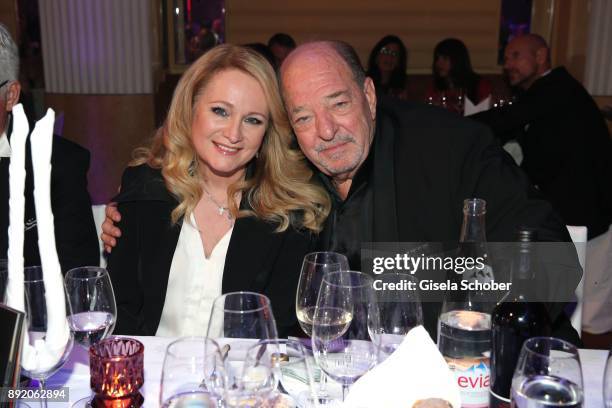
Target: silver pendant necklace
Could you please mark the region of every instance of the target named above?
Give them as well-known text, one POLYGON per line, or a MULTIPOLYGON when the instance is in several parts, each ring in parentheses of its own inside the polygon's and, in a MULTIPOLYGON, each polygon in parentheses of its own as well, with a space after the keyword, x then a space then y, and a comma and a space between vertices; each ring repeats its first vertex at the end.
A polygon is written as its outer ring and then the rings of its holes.
POLYGON ((210 192, 203 186, 202 188, 210 202, 214 204, 217 208, 217 213, 218 211, 219 216, 221 216, 225 215, 228 220, 232 220, 233 218, 229 208, 221 205, 217 202, 210 192))

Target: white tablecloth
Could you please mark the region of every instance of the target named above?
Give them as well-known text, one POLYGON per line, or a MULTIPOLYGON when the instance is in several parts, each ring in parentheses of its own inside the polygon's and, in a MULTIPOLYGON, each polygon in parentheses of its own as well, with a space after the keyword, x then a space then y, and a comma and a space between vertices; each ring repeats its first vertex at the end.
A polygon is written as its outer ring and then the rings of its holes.
MULTIPOLYGON (((75 345, 69 360, 60 371, 50 378, 48 382, 50 388, 65 386, 70 388, 70 403, 61 403, 48 404, 52 407, 69 407, 78 400, 89 395, 91 391, 89 387, 89 371, 87 353, 79 346, 75 345)), ((166 346, 175 339, 156 337, 134 337, 145 345, 144 363, 145 367, 145 383, 141 391, 145 398, 144 407, 158 407, 159 387, 163 361, 166 346)), ((603 375, 607 354, 607 350, 595 350, 581 349, 580 354, 584 380, 584 387, 586 398, 584 408, 603 408, 603 398, 602 393, 603 375)))

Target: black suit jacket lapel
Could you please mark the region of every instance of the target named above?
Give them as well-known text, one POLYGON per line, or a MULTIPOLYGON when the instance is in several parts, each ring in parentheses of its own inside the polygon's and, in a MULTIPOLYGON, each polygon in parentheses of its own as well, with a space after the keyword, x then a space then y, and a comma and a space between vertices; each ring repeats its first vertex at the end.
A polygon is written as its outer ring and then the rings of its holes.
POLYGON ((282 241, 282 234, 274 234, 275 225, 258 220, 253 217, 242 217, 236 221, 228 249, 225 262, 222 289, 223 293, 248 290, 262 293, 272 268, 270 254, 276 253, 282 241))

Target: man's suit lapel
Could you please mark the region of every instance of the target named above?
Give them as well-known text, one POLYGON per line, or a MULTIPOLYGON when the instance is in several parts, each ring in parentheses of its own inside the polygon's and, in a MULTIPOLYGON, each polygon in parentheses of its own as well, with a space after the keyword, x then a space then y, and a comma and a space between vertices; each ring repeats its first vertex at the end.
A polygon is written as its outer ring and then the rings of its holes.
POLYGON ((264 288, 273 265, 270 264, 269 254, 276 253, 282 242, 282 234, 274 234, 275 225, 258 220, 253 217, 243 217, 236 221, 227 252, 224 269, 222 292, 225 293, 243 290, 247 288, 251 291, 262 292, 264 288))

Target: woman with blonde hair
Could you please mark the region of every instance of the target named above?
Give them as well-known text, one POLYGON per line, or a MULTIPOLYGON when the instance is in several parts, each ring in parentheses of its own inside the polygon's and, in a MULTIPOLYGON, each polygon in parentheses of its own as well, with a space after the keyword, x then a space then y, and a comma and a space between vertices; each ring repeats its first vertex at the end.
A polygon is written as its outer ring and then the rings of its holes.
POLYGON ((123 174, 121 192, 116 198, 121 216, 118 226, 123 233, 109 257, 108 269, 114 285, 118 308, 118 318, 115 332, 121 334, 175 336, 204 335, 213 300, 222 293, 243 290, 265 293, 271 300, 280 335, 284 335, 295 322, 293 304, 302 257, 311 249, 311 236, 319 232, 330 208, 329 198, 322 188, 311 182, 312 174, 301 151, 292 146, 292 136, 273 69, 263 57, 248 48, 222 44, 209 51, 191 65, 177 85, 166 120, 157 133, 150 147, 136 149, 134 160, 123 174))

